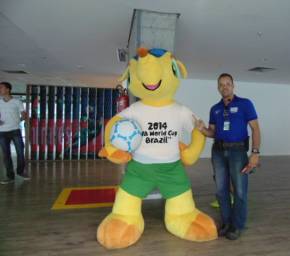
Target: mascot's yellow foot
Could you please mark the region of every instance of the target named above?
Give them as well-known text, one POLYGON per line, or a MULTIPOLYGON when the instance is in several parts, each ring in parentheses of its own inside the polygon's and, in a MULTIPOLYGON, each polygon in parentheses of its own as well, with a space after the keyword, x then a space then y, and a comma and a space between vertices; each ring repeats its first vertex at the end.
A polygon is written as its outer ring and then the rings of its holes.
POLYGON ((217 238, 217 231, 216 226, 213 220, 208 216, 201 212, 196 213, 192 212, 183 215, 175 216, 168 216, 166 219, 166 226, 169 232, 183 239, 200 242, 213 240, 217 238))
POLYGON ((217 231, 216 226, 213 220, 207 215, 199 211, 195 206, 192 196, 191 190, 189 190, 173 198, 167 199, 165 209, 165 224, 168 231, 177 236, 183 239, 200 242, 213 240, 217 238, 217 231))
POLYGON ((141 206, 142 200, 139 198, 128 193, 121 188, 119 188, 112 211, 102 222, 98 228, 97 233, 97 239, 99 243, 108 249, 112 249, 123 248, 127 247, 135 243, 140 237, 143 232, 144 228, 144 222, 141 211, 141 206))
POLYGON ((142 216, 138 217, 128 216, 124 216, 115 214, 111 214, 105 218, 98 228, 97 233, 97 239, 101 245, 108 249, 112 249, 125 248, 137 242, 141 235, 143 231, 144 227, 144 222, 142 216))

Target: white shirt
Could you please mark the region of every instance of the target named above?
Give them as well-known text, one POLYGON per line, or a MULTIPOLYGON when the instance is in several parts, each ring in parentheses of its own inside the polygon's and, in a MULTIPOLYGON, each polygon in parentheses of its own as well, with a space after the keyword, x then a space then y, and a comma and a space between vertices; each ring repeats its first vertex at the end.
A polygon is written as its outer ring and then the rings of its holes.
POLYGON ((0 120, 4 122, 4 124, 0 125, 0 132, 10 131, 19 129, 20 127, 19 126, 21 121, 20 117, 22 112, 24 111, 24 107, 22 102, 19 100, 14 98, 10 99, 7 103, 3 98, 0 98, 0 120))
POLYGON ((157 107, 146 105, 140 101, 133 104, 118 114, 120 117, 136 120, 140 125, 142 129, 142 143, 132 154, 134 160, 143 163, 167 163, 174 162, 180 159, 179 143, 183 130, 190 132, 194 129, 193 119, 193 115, 195 116, 191 110, 184 106, 177 103, 165 106, 157 107))

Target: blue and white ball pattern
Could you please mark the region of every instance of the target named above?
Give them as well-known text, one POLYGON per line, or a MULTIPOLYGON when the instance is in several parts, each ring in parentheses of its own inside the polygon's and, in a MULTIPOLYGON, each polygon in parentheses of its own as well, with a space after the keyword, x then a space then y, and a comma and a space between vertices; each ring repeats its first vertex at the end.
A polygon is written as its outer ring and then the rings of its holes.
POLYGON ((135 151, 140 145, 142 141, 142 131, 140 126, 136 121, 129 119, 123 119, 121 120, 116 122, 113 126, 111 130, 110 137, 110 141, 113 146, 124 151, 131 152, 135 151))

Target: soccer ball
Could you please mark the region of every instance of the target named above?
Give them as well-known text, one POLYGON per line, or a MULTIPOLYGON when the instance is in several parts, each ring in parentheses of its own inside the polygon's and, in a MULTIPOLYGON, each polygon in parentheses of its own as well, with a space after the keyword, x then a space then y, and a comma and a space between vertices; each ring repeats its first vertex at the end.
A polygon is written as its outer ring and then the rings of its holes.
POLYGON ((140 145, 142 140, 142 131, 140 126, 136 121, 129 119, 123 119, 121 120, 116 122, 113 126, 111 130, 110 137, 110 141, 113 146, 124 151, 132 152, 136 150, 140 145))

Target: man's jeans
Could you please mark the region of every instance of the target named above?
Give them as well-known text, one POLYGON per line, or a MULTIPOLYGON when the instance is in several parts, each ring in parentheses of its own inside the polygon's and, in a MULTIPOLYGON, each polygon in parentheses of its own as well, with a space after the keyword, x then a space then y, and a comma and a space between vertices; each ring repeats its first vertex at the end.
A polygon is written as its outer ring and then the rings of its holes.
POLYGON ((14 143, 17 155, 17 174, 23 174, 24 172, 25 167, 24 148, 24 144, 22 138, 21 131, 19 130, 11 130, 13 131, 4 132, 0 132, 0 145, 2 149, 3 153, 3 161, 6 168, 7 176, 10 179, 14 179, 15 176, 13 168, 13 164, 11 156, 11 151, 10 146, 11 140, 14 143))
POLYGON ((248 174, 242 174, 241 171, 248 163, 248 158, 247 153, 245 149, 237 148, 232 148, 225 150, 219 150, 212 148, 212 162, 214 171, 216 187, 217 191, 216 195, 220 206, 221 215, 223 224, 229 224, 233 225, 236 229, 244 229, 247 217, 247 203, 248 181, 248 174), (233 188, 234 202, 233 206, 231 205, 230 194, 230 182, 232 182, 233 188))

